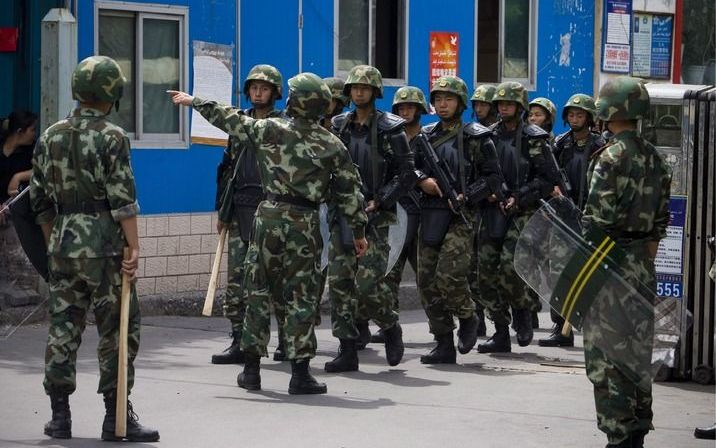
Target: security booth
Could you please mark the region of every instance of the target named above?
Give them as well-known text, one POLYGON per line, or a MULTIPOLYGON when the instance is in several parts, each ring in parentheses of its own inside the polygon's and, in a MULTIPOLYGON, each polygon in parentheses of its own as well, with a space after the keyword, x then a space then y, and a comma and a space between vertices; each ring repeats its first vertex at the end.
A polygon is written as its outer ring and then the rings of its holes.
POLYGON ((642 135, 654 145, 673 170, 670 207, 671 217, 666 239, 661 241, 656 261, 657 295, 681 299, 682 326, 680 346, 669 366, 671 370, 659 376, 662 380, 672 376, 683 379, 692 379, 705 385, 714 381, 714 284, 707 274, 716 255, 707 248, 707 238, 716 234, 716 221, 714 203, 716 199, 716 155, 715 151, 716 131, 716 89, 712 86, 654 83, 646 83, 651 100, 650 114, 642 122, 642 135))

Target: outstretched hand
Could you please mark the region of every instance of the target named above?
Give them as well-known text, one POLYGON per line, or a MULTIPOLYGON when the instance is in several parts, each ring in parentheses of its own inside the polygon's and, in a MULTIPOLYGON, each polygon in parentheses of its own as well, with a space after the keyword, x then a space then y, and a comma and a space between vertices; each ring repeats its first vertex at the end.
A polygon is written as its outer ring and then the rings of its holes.
POLYGON ((171 98, 173 104, 178 105, 191 106, 194 97, 185 92, 172 90, 167 90, 166 92, 171 98))

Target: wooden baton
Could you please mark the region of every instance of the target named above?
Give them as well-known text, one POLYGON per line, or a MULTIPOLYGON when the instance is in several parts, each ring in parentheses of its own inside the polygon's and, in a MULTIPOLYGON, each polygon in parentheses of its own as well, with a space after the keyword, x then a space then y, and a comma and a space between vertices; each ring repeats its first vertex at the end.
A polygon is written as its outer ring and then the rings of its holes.
POLYGON ((563 325, 562 330, 561 332, 562 336, 569 337, 571 330, 572 332, 572 327, 570 323, 566 321, 565 321, 563 325))
MULTIPOLYGON (((118 376, 116 392, 116 413, 115 436, 124 438, 126 435, 127 413, 127 398, 128 348, 128 328, 129 310, 131 294, 131 280, 129 275, 122 273, 122 285, 120 303, 120 319, 119 336, 118 359, 118 376)), ((130 259, 130 251, 128 247, 125 246, 123 254, 124 261, 130 259)))
POLYGON ((210 277, 209 283, 202 313, 203 316, 210 317, 212 314, 214 301, 223 251, 224 244, 227 233, 227 227, 225 226, 221 230, 210 277))

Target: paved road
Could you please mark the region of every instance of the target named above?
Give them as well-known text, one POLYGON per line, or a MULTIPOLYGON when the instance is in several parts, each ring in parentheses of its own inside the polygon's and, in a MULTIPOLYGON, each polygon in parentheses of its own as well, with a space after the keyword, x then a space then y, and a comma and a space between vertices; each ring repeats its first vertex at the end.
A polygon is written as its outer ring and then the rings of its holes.
MULTIPOLYGON (((267 361, 262 362, 263 391, 250 393, 235 386, 238 366, 213 366, 208 363, 211 354, 226 346, 228 322, 223 318, 147 317, 143 321, 142 345, 137 364, 137 384, 131 396, 142 422, 160 429, 161 442, 144 446, 177 447, 440 447, 466 446, 483 447, 604 447, 606 440, 596 427, 590 383, 584 375, 581 349, 544 349, 533 345, 521 349, 514 344, 514 354, 489 356, 472 353, 458 357, 458 366, 428 367, 419 364, 419 356, 433 346, 422 311, 409 311, 402 314, 407 348, 404 362, 396 368, 386 366, 383 348, 370 346, 361 353, 361 372, 341 375, 327 374, 321 368, 338 347, 325 322, 317 333, 320 351, 312 369, 318 378, 328 384, 328 395, 295 397, 287 394, 290 365, 267 361)), ((95 327, 88 327, 79 355, 78 390, 71 398, 74 438, 65 442, 48 439, 42 435, 42 426, 50 417, 49 401, 41 389, 46 326, 23 327, 7 341, 0 341, 0 447, 72 447, 113 446, 98 440, 104 410, 101 397, 94 393, 98 380, 95 352, 97 339, 95 327)), ((715 422, 714 388, 689 383, 655 384, 655 431, 647 437, 647 447, 715 447, 713 442, 693 439, 693 427, 715 422)), ((542 313, 541 322, 548 323, 548 314, 542 313)), ((271 348, 275 347, 277 335, 274 330, 271 348)))

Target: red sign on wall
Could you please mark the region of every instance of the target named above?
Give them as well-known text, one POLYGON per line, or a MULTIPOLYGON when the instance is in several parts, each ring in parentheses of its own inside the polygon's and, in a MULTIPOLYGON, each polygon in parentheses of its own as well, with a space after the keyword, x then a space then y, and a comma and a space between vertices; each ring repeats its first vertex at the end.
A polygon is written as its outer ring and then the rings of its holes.
POLYGON ((0 29, 0 52, 15 52, 17 49, 18 32, 18 28, 14 27, 4 27, 0 29))
POLYGON ((458 38, 459 34, 456 32, 430 32, 430 47, 429 51, 430 59, 429 63, 430 71, 430 87, 438 77, 450 75, 457 76, 458 60, 458 38))

